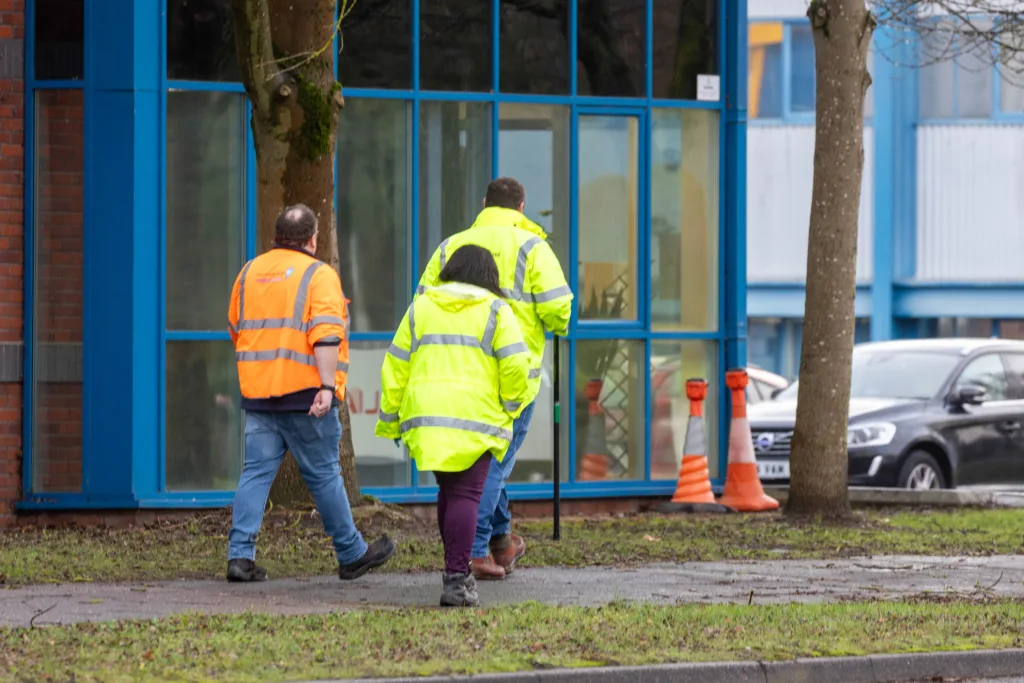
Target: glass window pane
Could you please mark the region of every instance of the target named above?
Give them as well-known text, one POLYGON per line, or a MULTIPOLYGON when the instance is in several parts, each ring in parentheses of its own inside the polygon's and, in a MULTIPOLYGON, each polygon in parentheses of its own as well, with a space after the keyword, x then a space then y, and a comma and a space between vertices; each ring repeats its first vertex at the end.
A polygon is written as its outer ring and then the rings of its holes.
POLYGON ((651 317, 654 328, 688 331, 714 331, 718 329, 719 119, 717 111, 681 109, 659 110, 652 111, 651 166, 651 317))
POLYGON ((652 342, 651 371, 651 393, 652 397, 651 420, 651 478, 676 480, 678 476, 689 419, 689 401, 686 395, 685 384, 688 379, 700 378, 708 381, 708 390, 704 405, 704 426, 705 444, 711 478, 719 477, 718 441, 719 389, 718 354, 715 342, 694 340, 690 341, 652 342))
POLYGON ((1003 363, 999 355, 995 354, 989 354, 979 357, 966 366, 957 380, 954 389, 954 393, 965 387, 978 387, 985 391, 984 401, 997 401, 1006 400, 1008 396, 1008 382, 1003 363))
POLYGON ((351 300, 349 311, 353 331, 394 331, 407 308, 411 288, 409 277, 408 243, 410 232, 410 201, 411 106, 402 100, 374 100, 349 98, 339 126, 337 147, 338 159, 338 200, 337 205, 338 237, 342 281, 346 296, 351 300))
MULTIPOLYGON (((971 43, 963 45, 962 52, 957 60, 957 92, 958 118, 989 118, 992 113, 992 98, 993 78, 992 57, 988 54, 993 48, 985 41, 977 39, 971 43)), ((967 42, 966 38, 960 38, 961 41, 967 42)), ((985 29, 984 25, 978 28, 985 29)))
POLYGON ((748 114, 750 118, 781 118, 783 114, 782 97, 782 54, 783 24, 779 22, 753 23, 749 28, 748 114))
MULTIPOLYGON (((32 492, 78 492, 82 485, 82 452, 83 176, 83 90, 44 90, 36 92, 35 159, 34 293, 33 368, 32 492)), ((12 299, 10 305, 10 315, 18 317, 21 305, 12 299)))
POLYGON ((241 76, 237 61, 230 3, 219 0, 167 0, 167 78, 177 80, 216 81, 240 82, 241 76))
POLYGON ((425 102, 420 105, 420 131, 419 264, 421 273, 437 247, 444 238, 468 228, 482 208, 482 203, 491 174, 492 153, 491 132, 491 105, 487 103, 447 102, 425 102))
POLYGON ((35 0, 35 43, 34 47, 35 77, 39 80, 76 80, 84 78, 84 0, 35 0))
POLYGON ((225 330, 227 309, 234 280, 243 264, 245 223, 244 213, 245 155, 245 96, 240 93, 188 91, 167 93, 167 148, 166 325, 169 330, 225 330))
POLYGON ((954 73, 955 65, 950 59, 955 54, 954 33, 947 27, 942 27, 922 35, 920 42, 920 54, 919 59, 922 65, 919 76, 919 113, 922 118, 952 118, 954 114, 954 73))
POLYGON ((234 490, 237 485, 243 454, 243 424, 234 348, 230 341, 182 341, 168 342, 166 348, 166 421, 165 425, 166 491, 234 490))
POLYGON ((492 68, 492 48, 491 3, 478 0, 421 0, 420 75, 420 87, 425 90, 488 92, 493 90, 492 68))
POLYGON ((658 98, 697 99, 697 75, 713 75, 719 73, 717 61, 718 33, 718 3, 704 0, 654 0, 653 34, 653 95, 658 98))
POLYGON ((500 88, 501 92, 559 95, 570 94, 570 65, 569 42, 566 30, 568 24, 569 0, 554 0, 544 3, 525 3, 503 0, 501 4, 500 27, 500 88))
POLYGON ((792 71, 791 92, 791 110, 796 113, 803 112, 813 112, 815 108, 815 95, 816 91, 815 74, 815 55, 812 30, 808 25, 793 25, 791 29, 791 67, 792 71))
POLYGON ((782 327, 781 320, 774 318, 748 318, 747 349, 748 363, 774 373, 780 373, 782 369, 782 327))
POLYGON ((1017 114, 1024 114, 1024 36, 1009 35, 1004 37, 1004 41, 1011 44, 1000 48, 1000 60, 1001 66, 998 73, 1000 79, 1000 110, 1006 113, 1017 114))
POLYGON ((645 27, 645 0, 620 0, 614 3, 603 0, 578 0, 577 76, 578 94, 611 97, 641 97, 645 95, 645 66, 646 58, 645 27))
POLYGON ((340 82, 346 87, 380 88, 387 89, 412 89, 412 14, 410 0, 347 0, 348 13, 342 20, 342 40, 338 41, 339 51, 338 66, 340 82))
POLYGON ((580 320, 637 319, 637 295, 638 137, 638 121, 635 117, 617 116, 579 116, 579 187, 578 200, 579 280, 577 289, 580 320))
POLYGON ((644 448, 646 424, 644 419, 645 401, 644 342, 613 340, 581 340, 576 343, 576 381, 575 404, 576 436, 576 481, 637 480, 645 478, 644 448))
POLYGON ((411 486, 411 462, 405 447, 397 448, 391 440, 379 438, 374 435, 380 404, 381 370, 386 352, 391 342, 369 342, 353 341, 350 345, 350 368, 346 388, 346 398, 349 406, 353 444, 360 487, 411 486))
POLYGON ((527 195, 524 213, 543 228, 549 235, 549 241, 560 261, 564 271, 568 272, 569 220, 569 165, 570 160, 569 107, 554 105, 534 105, 502 103, 499 110, 499 175, 516 178, 525 184, 527 195))

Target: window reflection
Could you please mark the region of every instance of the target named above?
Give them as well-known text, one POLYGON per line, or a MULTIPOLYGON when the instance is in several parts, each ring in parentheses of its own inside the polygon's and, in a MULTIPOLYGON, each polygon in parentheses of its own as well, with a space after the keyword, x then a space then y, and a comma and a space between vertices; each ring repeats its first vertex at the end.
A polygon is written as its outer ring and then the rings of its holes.
POLYGON ((570 59, 568 34, 569 0, 552 0, 542 3, 525 3, 515 0, 502 0, 500 22, 500 88, 501 92, 560 95, 570 94, 570 59))
POLYGON ((749 40, 748 113, 751 118, 781 118, 783 114, 782 54, 783 26, 781 22, 751 24, 749 31, 749 40))
POLYGON ((420 87, 425 90, 488 92, 492 90, 492 53, 491 2, 478 0, 421 0, 420 52, 420 87))
POLYGON ((337 230, 342 282, 346 295, 351 301, 349 309, 353 331, 394 331, 407 308, 410 291, 407 254, 410 218, 409 192, 410 186, 410 104, 400 100, 378 100, 349 98, 337 135, 338 173, 337 230))
POLYGON ((645 0, 578 0, 577 77, 579 94, 612 97, 640 97, 645 95, 645 80, 646 47, 645 39, 645 0))
POLYGON ((502 103, 499 110, 499 175, 517 178, 524 184, 527 194, 525 214, 548 233, 550 242, 563 267, 563 271, 568 272, 569 212, 569 107, 553 105, 533 105, 502 103))
POLYGON ((638 121, 635 117, 619 116, 579 116, 579 186, 578 201, 579 279, 577 292, 580 320, 616 319, 637 319, 637 297, 638 137, 638 121))
POLYGON ((718 328, 719 121, 717 112, 702 110, 673 110, 653 110, 651 142, 651 317, 654 328, 687 331, 714 331, 718 328))
POLYGON ((243 262, 245 222, 244 203, 245 189, 245 97, 242 93, 180 91, 167 94, 166 324, 168 329, 224 331, 231 289, 243 262))
POLYGON ((718 4, 715 0, 654 0, 653 9, 654 13, 653 78, 654 96, 660 98, 697 99, 697 76, 718 74, 717 56, 718 4))
POLYGON ((412 9, 410 0, 355 0, 348 0, 350 11, 344 18, 342 25, 342 39, 338 41, 339 49, 338 67, 340 82, 347 87, 398 89, 410 89, 412 85, 412 9))
POLYGON ((230 0, 167 0, 167 75, 170 80, 220 81, 239 82, 241 78, 235 46, 230 0))
POLYGON ((420 130, 419 265, 421 273, 436 248, 444 238, 468 228, 482 208, 482 203, 491 174, 492 145, 491 140, 491 105, 486 103, 452 102, 422 102, 420 108, 420 130))
POLYGON ((708 382, 706 398, 703 405, 705 445, 711 479, 719 476, 718 441, 718 391, 721 383, 719 379, 717 346, 713 341, 689 341, 653 342, 651 354, 651 421, 650 426, 651 478, 675 480, 678 476, 689 419, 689 401, 686 395, 685 384, 688 379, 701 378, 708 382))
POLYGON ((644 408, 645 398, 644 342, 609 339, 579 341, 576 345, 575 419, 576 423, 576 481, 637 480, 645 478, 644 446, 645 434, 644 408))
POLYGON ((350 367, 346 388, 346 398, 349 408, 352 440, 354 449, 357 474, 361 487, 409 486, 411 482, 411 461, 405 448, 397 448, 391 440, 375 437, 374 430, 380 408, 381 370, 391 340, 385 342, 363 341, 353 341, 350 345, 350 367))

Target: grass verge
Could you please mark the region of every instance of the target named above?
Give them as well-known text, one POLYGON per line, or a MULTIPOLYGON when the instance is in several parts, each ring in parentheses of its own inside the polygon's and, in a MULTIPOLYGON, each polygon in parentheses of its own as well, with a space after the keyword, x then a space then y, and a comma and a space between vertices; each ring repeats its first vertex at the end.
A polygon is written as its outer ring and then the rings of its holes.
POLYGON ((600 608, 554 607, 533 603, 483 610, 448 612, 438 610, 354 611, 307 617, 274 617, 250 614, 231 616, 184 616, 150 622, 116 622, 0 631, 0 665, 14 681, 281 681, 332 678, 460 674, 603 665, 632 665, 686 661, 771 660, 805 657, 1020 647, 1024 610, 1015 603, 965 604, 893 603, 878 602, 856 604, 752 606, 723 605, 662 607, 615 604, 600 608))
MULTIPOLYGON (((900 511, 861 513, 857 523, 839 527, 788 521, 778 514, 705 516, 662 516, 654 515, 565 521, 561 543, 550 541, 551 525, 546 522, 525 522, 516 527, 528 540, 529 551, 520 566, 583 566, 736 559, 793 558, 833 558, 881 554, 974 555, 1024 553, 1024 515, 1020 511, 963 509, 952 511, 900 511)), ((224 572, 230 516, 220 511, 182 521, 126 530, 25 528, 0 534, 0 583, 11 585, 48 582, 219 578, 224 572)), ((274 577, 330 574, 335 570, 332 549, 317 520, 308 513, 276 513, 269 515, 258 543, 259 557, 274 577)), ((387 571, 439 570, 443 559, 435 526, 417 521, 399 526, 387 521, 384 528, 365 529, 371 536, 384 529, 399 540, 400 550, 387 571)))

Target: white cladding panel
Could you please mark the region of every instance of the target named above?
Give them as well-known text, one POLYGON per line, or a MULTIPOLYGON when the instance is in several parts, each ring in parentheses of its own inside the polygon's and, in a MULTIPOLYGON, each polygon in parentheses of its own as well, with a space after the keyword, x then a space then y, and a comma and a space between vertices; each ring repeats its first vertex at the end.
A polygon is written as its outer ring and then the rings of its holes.
MULTIPOLYGON (((814 127, 805 125, 751 125, 748 129, 747 174, 747 255, 748 279, 751 283, 764 282, 800 282, 805 280, 808 230, 813 176, 814 127)), ((867 126, 864 131, 865 162, 863 171, 858 238, 857 281, 870 282, 873 262, 873 130, 867 126)))
POLYGON ((916 279, 947 282, 1024 280, 1024 126, 1018 125, 919 125, 917 133, 917 198, 916 279))

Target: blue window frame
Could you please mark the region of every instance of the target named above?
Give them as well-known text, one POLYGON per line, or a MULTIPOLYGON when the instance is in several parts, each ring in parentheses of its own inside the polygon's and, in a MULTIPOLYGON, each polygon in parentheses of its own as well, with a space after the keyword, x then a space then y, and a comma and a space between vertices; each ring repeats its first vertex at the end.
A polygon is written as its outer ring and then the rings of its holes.
MULTIPOLYGON (((421 52, 425 42, 421 40, 421 0, 410 0, 409 7, 411 19, 409 28, 410 60, 399 54, 391 61, 381 61, 378 71, 362 73, 360 77, 369 82, 402 84, 405 64, 411 68, 410 87, 406 89, 355 87, 345 89, 346 98, 357 107, 366 104, 365 112, 373 112, 373 102, 392 102, 395 106, 384 107, 389 125, 406 128, 407 176, 405 185, 396 182, 391 198, 397 204, 392 216, 396 223, 394 233, 396 241, 404 237, 403 255, 395 260, 395 287, 407 287, 410 298, 420 274, 419 252, 433 250, 429 235, 422 231, 421 206, 432 188, 423 181, 423 156, 432 152, 424 145, 427 110, 445 110, 445 105, 450 105, 456 119, 472 104, 484 124, 472 129, 452 127, 451 139, 457 147, 470 144, 467 136, 479 134, 484 141, 477 152, 480 164, 467 168, 473 183, 486 182, 507 164, 515 168, 523 168, 524 159, 513 163, 501 146, 502 131, 519 130, 517 139, 559 150, 563 157, 553 156, 552 188, 536 194, 552 197, 553 207, 531 206, 526 210, 551 211, 534 216, 539 222, 550 221, 552 241, 561 258, 570 284, 576 289, 582 275, 579 260, 581 256, 580 239, 594 229, 591 224, 581 226, 580 181, 586 181, 591 170, 591 157, 584 157, 585 168, 581 168, 581 141, 594 131, 596 122, 606 127, 607 135, 632 158, 626 180, 627 190, 635 201, 623 215, 624 224, 632 226, 620 235, 631 262, 628 266, 632 304, 628 315, 608 320, 581 319, 577 312, 584 293, 577 291, 577 310, 572 317, 569 338, 560 342, 561 356, 560 381, 563 387, 573 388, 580 373, 577 365, 587 350, 608 340, 615 340, 624 350, 622 380, 616 390, 627 395, 622 414, 609 416, 609 420, 629 417, 635 426, 628 438, 632 440, 632 460, 625 465, 629 471, 617 480, 584 481, 577 469, 576 446, 585 436, 577 430, 576 419, 579 415, 571 391, 562 388, 562 428, 560 437, 563 444, 562 494, 568 498, 601 495, 640 495, 672 492, 674 481, 652 473, 650 422, 657 402, 665 396, 652 394, 653 361, 678 348, 685 357, 682 365, 693 363, 709 369, 708 382, 720 384, 727 357, 734 358, 743 356, 743 320, 727 320, 727 316, 742 312, 729 302, 745 297, 743 282, 726 285, 726 272, 738 272, 736 267, 725 267, 726 259, 742 256, 742 249, 733 244, 733 230, 742 231, 742 225, 726 226, 726 208, 737 190, 742 190, 731 177, 737 173, 740 179, 744 172, 728 170, 746 161, 736 153, 743 148, 736 131, 742 135, 744 95, 732 95, 735 104, 727 110, 727 103, 743 73, 742 69, 730 69, 726 56, 738 54, 746 28, 745 15, 727 27, 725 19, 715 19, 714 62, 722 76, 722 93, 716 101, 654 98, 653 69, 655 6, 665 4, 651 0, 643 1, 645 40, 633 44, 642 46, 642 53, 630 57, 643 61, 644 96, 604 97, 579 94, 578 51, 577 1, 565 2, 569 20, 564 22, 566 50, 569 57, 568 92, 557 95, 560 72, 555 72, 540 93, 506 92, 501 90, 501 68, 502 10, 500 0, 490 0, 490 75, 492 86, 489 92, 475 92, 469 87, 464 92, 428 91, 421 87, 421 52), (715 312, 705 330, 682 322, 676 331, 669 325, 652 326, 650 260, 652 236, 649 221, 651 198, 651 163, 670 163, 649 159, 652 133, 652 112, 655 108, 663 112, 690 110, 709 113, 708 122, 719 132, 714 143, 714 162, 692 172, 712 183, 714 204, 706 210, 715 212, 714 229, 719 230, 709 248, 719 261, 711 276, 715 278, 715 312), (542 120, 536 125, 522 123, 539 113, 542 120), (516 123, 503 126, 503 111, 505 119, 516 118, 516 123), (404 119, 398 102, 404 102, 407 115, 404 119)), ((225 329, 217 327, 198 313, 182 320, 168 307, 167 296, 170 289, 178 289, 178 282, 169 288, 168 277, 175 277, 174 268, 203 269, 210 264, 179 266, 168 261, 169 249, 175 248, 168 234, 172 222, 185 219, 169 218, 168 202, 174 199, 170 175, 168 143, 170 118, 190 108, 173 106, 176 99, 194 101, 219 112, 213 124, 219 136, 234 139, 219 152, 210 172, 220 180, 235 203, 223 221, 231 233, 220 251, 224 273, 212 270, 211 281, 219 277, 230 282, 237 274, 230 271, 235 261, 251 258, 256 254, 255 157, 251 132, 246 124, 250 111, 241 84, 228 80, 235 72, 224 56, 230 41, 218 40, 198 52, 190 51, 180 32, 181 26, 176 24, 173 42, 168 38, 168 5, 179 0, 161 0, 160 8, 152 13, 154 24, 158 23, 160 34, 156 40, 139 47, 139 38, 130 36, 125 40, 134 41, 134 50, 152 50, 152 59, 159 69, 156 103, 152 116, 159 138, 155 144, 157 160, 154 171, 159 179, 159 189, 154 201, 152 224, 159 226, 152 256, 157 274, 154 306, 157 311, 155 329, 142 331, 156 343, 156 392, 159 405, 154 414, 156 435, 140 435, 134 442, 129 459, 144 470, 145 484, 131 483, 126 494, 133 497, 135 505, 158 506, 214 506, 226 504, 231 498, 231 473, 201 482, 191 482, 176 475, 168 476, 168 431, 177 429, 176 424, 168 424, 170 403, 167 392, 182 378, 176 369, 181 348, 210 348, 209 353, 195 361, 187 373, 201 373, 196 367, 225 363, 224 356, 212 348, 226 348, 230 341, 225 329), (173 69, 169 69, 168 50, 172 42, 176 55, 173 69), (170 73, 195 80, 177 80, 169 78, 170 73), (236 176, 241 180, 237 188, 233 180, 236 176), (152 449, 142 444, 152 443, 152 449)), ((416 473, 410 461, 402 464, 410 476, 399 476, 407 485, 389 486, 363 485, 368 493, 393 502, 433 501, 437 487, 416 473)), ((389 341, 393 332, 383 323, 352 331, 352 348, 374 348, 389 341)), ((549 498, 552 490, 551 475, 536 480, 512 483, 510 491, 515 498, 549 498)), ((101 505, 85 492, 84 496, 32 501, 31 505, 39 507, 101 505)), ((711 392, 707 411, 727 416, 727 392, 711 392)), ((203 396, 223 399, 216 386, 224 386, 225 379, 212 378, 201 386, 203 396)), ((718 17, 736 17, 740 4, 734 0, 719 0, 718 17)), ((718 438, 712 449, 727 436, 728 421, 720 418, 715 426, 718 438)), ((55 82, 42 85, 29 79, 29 89, 68 86, 69 83, 55 82)), ((718 449, 718 483, 724 478, 724 449, 718 449)), ((680 117, 684 128, 693 124, 692 117, 680 117)), ((538 432, 537 423, 548 416, 536 415, 532 432, 538 432)), ((402 19, 389 14, 387 20, 402 25, 402 19)), ((26 448, 25 463, 31 462, 31 450, 26 448)), ((32 425, 32 417, 27 409, 25 424, 32 425)), ((457 230, 468 226, 457 222, 450 229, 457 230)), ((31 482, 26 481, 25 492, 32 492, 31 482)), ((174 453, 169 458, 173 464, 180 454, 174 453)), ((26 382, 26 395, 30 396, 30 382, 26 382)), ((82 87, 81 81, 75 81, 73 87, 82 87)), ((524 90, 523 84, 516 84, 516 90, 524 90)), ((393 33, 404 37, 404 29, 393 33)), ((669 279, 666 275, 664 287, 669 287, 669 279)), ((676 301, 686 298, 675 293, 676 301)), ((544 362, 550 364, 550 353, 544 362)), ((98 452, 91 457, 104 457, 98 452)), ((686 41, 679 41, 680 50, 686 41)), ((347 198, 338 196, 339 203, 347 198)))

